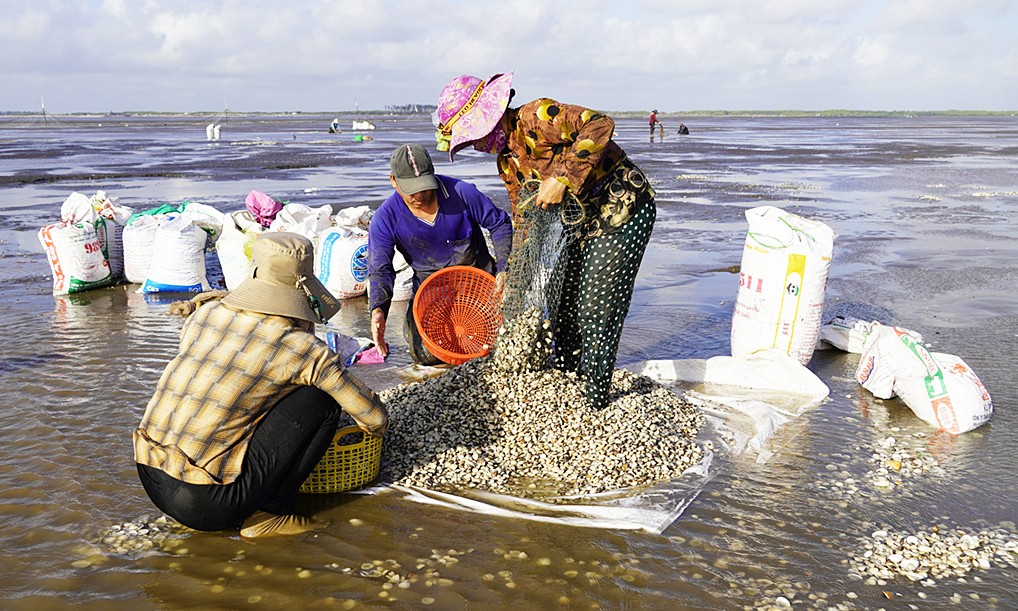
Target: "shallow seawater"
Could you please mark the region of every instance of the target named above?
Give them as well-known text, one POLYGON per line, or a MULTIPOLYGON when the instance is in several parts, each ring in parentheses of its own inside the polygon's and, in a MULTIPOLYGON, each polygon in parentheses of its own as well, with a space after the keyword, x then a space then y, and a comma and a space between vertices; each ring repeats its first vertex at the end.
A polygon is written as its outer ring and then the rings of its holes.
MULTIPOLYGON (((312 536, 248 541, 233 533, 170 532, 166 544, 145 552, 114 552, 103 540, 115 526, 159 518, 138 483, 129 440, 162 369, 176 349, 180 319, 166 315, 170 298, 139 295, 134 284, 57 298, 36 230, 57 220, 61 202, 71 193, 105 190, 136 210, 190 199, 232 212, 252 188, 308 206, 376 206, 388 193, 388 152, 401 141, 429 143, 434 129, 422 118, 378 118, 372 141, 354 142, 352 133, 326 134, 330 116, 227 117, 219 143, 205 141, 206 117, 0 118, 0 482, 0 544, 5 560, 0 593, 4 608, 368 608, 559 608, 738 609, 773 605, 782 595, 796 608, 1018 608, 1017 568, 1000 564, 928 585, 903 578, 870 585, 854 576, 851 563, 875 530, 928 531, 935 526, 969 530, 999 528, 1018 536, 1018 473, 1011 458, 1018 439, 1018 386, 1012 368, 1018 357, 1018 243, 1018 120, 1011 118, 689 118, 690 135, 649 142, 642 120, 619 120, 617 138, 658 189, 658 220, 637 283, 619 354, 620 367, 655 359, 707 358, 727 353, 748 208, 770 204, 828 224, 837 234, 825 301, 826 316, 843 313, 918 330, 933 350, 962 356, 992 395, 996 412, 988 425, 959 437, 935 433, 898 400, 879 401, 853 381, 858 355, 818 350, 808 367, 831 388, 830 398, 777 429, 762 454, 719 457, 710 480, 663 532, 592 528, 475 513, 409 501, 396 492, 301 497, 301 508, 331 524, 312 536), (886 490, 869 484, 872 458, 889 436, 926 445, 943 470, 886 490)), ((507 201, 490 158, 468 151, 453 164, 435 154, 438 171, 475 182, 503 207, 507 201)), ((394 355, 384 367, 354 369, 378 389, 394 386, 410 361, 396 333, 394 355)), ((333 324, 352 334, 367 335, 366 300, 350 299, 333 324)))

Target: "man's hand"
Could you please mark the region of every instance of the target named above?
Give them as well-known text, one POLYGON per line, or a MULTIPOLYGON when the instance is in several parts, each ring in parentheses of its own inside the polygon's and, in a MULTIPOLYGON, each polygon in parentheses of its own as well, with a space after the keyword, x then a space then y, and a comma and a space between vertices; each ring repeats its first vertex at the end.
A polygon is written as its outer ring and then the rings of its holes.
POLYGON ((372 340, 376 347, 380 355, 384 358, 388 356, 389 349, 385 339, 386 317, 381 308, 375 308, 371 314, 371 328, 372 340))
POLYGON ((561 203, 566 191, 566 185, 555 178, 547 178, 542 181, 539 187, 535 204, 545 209, 550 205, 561 203))
POLYGON ((505 296, 504 292, 506 287, 507 279, 507 272, 503 271, 496 274, 495 279, 495 284, 493 293, 496 300, 500 303, 504 303, 505 296))

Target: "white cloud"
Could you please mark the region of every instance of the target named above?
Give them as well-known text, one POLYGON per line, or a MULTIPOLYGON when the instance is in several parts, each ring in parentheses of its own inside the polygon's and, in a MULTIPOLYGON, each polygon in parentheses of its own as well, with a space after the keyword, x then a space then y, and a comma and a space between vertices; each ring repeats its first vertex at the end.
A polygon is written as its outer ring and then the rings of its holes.
POLYGON ((855 63, 866 69, 881 66, 887 63, 889 59, 892 55, 885 42, 877 39, 863 39, 858 41, 852 58, 855 63))
POLYGON ((779 0, 755 1, 579 0, 501 2, 456 0, 261 0, 210 2, 198 0, 9 0, 0 20, 10 52, 0 55, 0 110, 32 110, 42 94, 56 111, 153 110, 215 110, 226 96, 235 110, 333 110, 381 108, 388 104, 431 103, 447 80, 463 72, 483 76, 513 69, 520 100, 544 95, 605 109, 828 108, 855 105, 867 108, 1014 108, 1018 103, 1014 74, 1018 9, 1008 0, 895 0, 779 0))

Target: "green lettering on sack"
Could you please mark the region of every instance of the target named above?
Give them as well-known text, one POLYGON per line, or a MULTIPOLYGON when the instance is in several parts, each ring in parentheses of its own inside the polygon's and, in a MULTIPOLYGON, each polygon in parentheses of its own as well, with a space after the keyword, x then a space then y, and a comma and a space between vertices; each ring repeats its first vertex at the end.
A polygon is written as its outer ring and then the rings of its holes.
POLYGON ((942 371, 939 369, 935 374, 928 376, 924 379, 927 395, 931 400, 940 397, 946 396, 948 393, 946 386, 946 381, 942 371))

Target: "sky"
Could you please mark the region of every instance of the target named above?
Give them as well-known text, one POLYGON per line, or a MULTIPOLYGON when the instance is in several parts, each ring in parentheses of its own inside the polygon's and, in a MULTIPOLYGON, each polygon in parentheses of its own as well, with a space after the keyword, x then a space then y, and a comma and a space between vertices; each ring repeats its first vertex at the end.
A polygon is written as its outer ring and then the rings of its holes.
POLYGON ((276 111, 349 112, 385 109, 389 105, 434 104, 444 84, 462 73, 484 78, 512 70, 516 105, 543 96, 604 111, 783 110, 1018 110, 1018 0, 527 0, 0 0, 0 25, 5 47, 0 56, 0 111, 64 113, 101 112, 271 112, 276 111))

